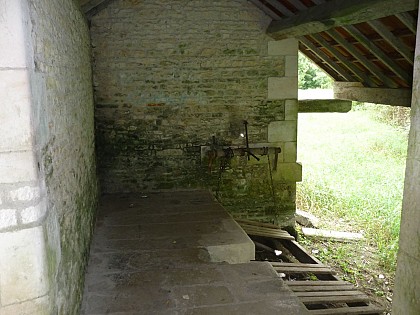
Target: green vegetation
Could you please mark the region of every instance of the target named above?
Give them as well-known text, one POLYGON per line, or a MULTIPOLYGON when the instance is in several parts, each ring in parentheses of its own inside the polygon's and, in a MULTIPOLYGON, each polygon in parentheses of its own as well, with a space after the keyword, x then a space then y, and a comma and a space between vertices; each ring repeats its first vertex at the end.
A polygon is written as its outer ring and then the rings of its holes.
POLYGON ((313 62, 309 60, 306 56, 299 52, 298 63, 299 64, 298 71, 298 85, 299 89, 314 89, 318 88, 325 89, 332 88, 333 81, 331 77, 330 77, 324 72, 317 67, 313 62))
POLYGON ((352 245, 353 252, 344 244, 338 248, 322 250, 321 255, 339 256, 348 262, 361 261, 352 257, 355 245, 360 251, 354 255, 362 255, 367 252, 372 259, 377 261, 380 269, 391 273, 395 270, 403 190, 408 133, 408 122, 409 110, 379 105, 358 105, 347 114, 328 113, 299 115, 299 135, 298 160, 304 164, 304 181, 298 185, 297 203, 300 208, 311 212, 323 220, 323 228, 346 231, 361 232, 366 236, 366 241, 352 245))

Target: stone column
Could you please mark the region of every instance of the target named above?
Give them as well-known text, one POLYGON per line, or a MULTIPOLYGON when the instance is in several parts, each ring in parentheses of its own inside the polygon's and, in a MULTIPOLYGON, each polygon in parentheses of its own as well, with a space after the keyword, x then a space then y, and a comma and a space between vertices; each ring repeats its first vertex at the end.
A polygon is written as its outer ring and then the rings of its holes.
POLYGON ((419 39, 420 29, 418 27, 414 69, 414 78, 412 94, 411 117, 411 128, 410 133, 406 169, 404 195, 402 212, 398 259, 395 285, 394 289, 393 314, 398 314, 411 315, 420 314, 420 206, 420 44, 419 39))
POLYGON ((33 144, 33 133, 31 123, 31 103, 30 68, 33 63, 28 52, 31 48, 29 39, 30 29, 30 22, 27 1, 9 0, 0 0, 0 139, 0 314, 4 315, 13 314, 47 314, 48 292, 47 270, 43 228, 41 224, 45 215, 45 206, 43 202, 43 195, 39 188, 38 173, 33 144))

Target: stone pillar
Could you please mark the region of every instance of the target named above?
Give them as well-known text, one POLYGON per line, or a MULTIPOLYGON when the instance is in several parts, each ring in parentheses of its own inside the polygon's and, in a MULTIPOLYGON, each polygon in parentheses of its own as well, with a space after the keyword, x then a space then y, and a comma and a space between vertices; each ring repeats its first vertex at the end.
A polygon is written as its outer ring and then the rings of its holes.
POLYGON ((393 305, 393 314, 398 314, 411 315, 420 314, 420 210, 420 104, 420 29, 418 26, 414 70, 414 77, 412 93, 411 118, 411 126, 408 149, 405 180, 399 247, 393 305))
POLYGON ((302 168, 301 164, 296 162, 297 156, 297 141, 298 97, 298 41, 295 39, 284 39, 286 40, 274 41, 269 42, 268 53, 271 56, 284 56, 285 60, 285 72, 284 77, 272 77, 268 79, 268 100, 285 100, 285 113, 284 120, 274 121, 269 124, 268 129, 268 141, 271 143, 280 143, 283 154, 283 160, 278 165, 278 175, 277 179, 294 184, 302 180, 302 168))
POLYGON ((28 37, 30 20, 26 1, 10 0, 0 0, 0 98, 1 102, 0 111, 0 148, 0 314, 47 314, 48 292, 47 269, 43 227, 41 226, 45 213, 44 199, 39 186, 37 165, 34 153, 33 142, 33 134, 31 124, 31 103, 30 70, 31 61, 27 52, 30 48, 28 37))

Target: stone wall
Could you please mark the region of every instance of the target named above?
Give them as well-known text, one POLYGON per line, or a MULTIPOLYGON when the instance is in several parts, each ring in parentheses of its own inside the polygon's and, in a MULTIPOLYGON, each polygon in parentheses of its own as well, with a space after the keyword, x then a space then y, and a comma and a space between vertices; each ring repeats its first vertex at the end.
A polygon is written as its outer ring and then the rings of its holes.
POLYGON ((16 314, 77 314, 83 290, 83 280, 97 198, 96 170, 94 153, 93 100, 89 35, 86 23, 75 0, 58 1, 40 0, 34 1, 0 0, 0 98, 2 102, 0 117, 0 222, 0 311, 1 315, 16 314))
POLYGON ((92 19, 91 34, 94 53, 94 81, 96 102, 97 148, 101 186, 104 192, 143 191, 166 189, 209 188, 218 193, 219 198, 228 209, 240 216, 279 222, 283 225, 290 224, 295 207, 295 182, 301 178, 301 167, 296 162, 297 84, 297 41, 273 42, 264 32, 271 19, 246 0, 190 1, 138 1, 116 0, 92 19), (245 146, 245 139, 239 135, 244 132, 244 120, 248 121, 250 144, 260 146, 281 147, 282 151, 270 176, 268 161, 273 165, 276 156, 262 156, 260 162, 240 155, 226 161, 226 168, 219 177, 219 169, 224 159, 217 158, 210 166, 205 148, 227 146, 245 146))

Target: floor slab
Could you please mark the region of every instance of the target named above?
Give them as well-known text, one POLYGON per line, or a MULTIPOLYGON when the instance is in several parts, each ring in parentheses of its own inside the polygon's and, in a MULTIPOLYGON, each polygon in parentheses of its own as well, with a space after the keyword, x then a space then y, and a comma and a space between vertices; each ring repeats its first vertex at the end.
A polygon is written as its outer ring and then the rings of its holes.
POLYGON ((151 193, 146 195, 132 194, 119 194, 103 196, 91 249, 89 264, 85 282, 85 289, 82 310, 82 315, 107 314, 289 314, 307 314, 306 309, 278 276, 269 263, 261 262, 251 262, 254 258, 254 244, 220 204, 215 201, 210 193, 205 191, 179 192, 151 193))

